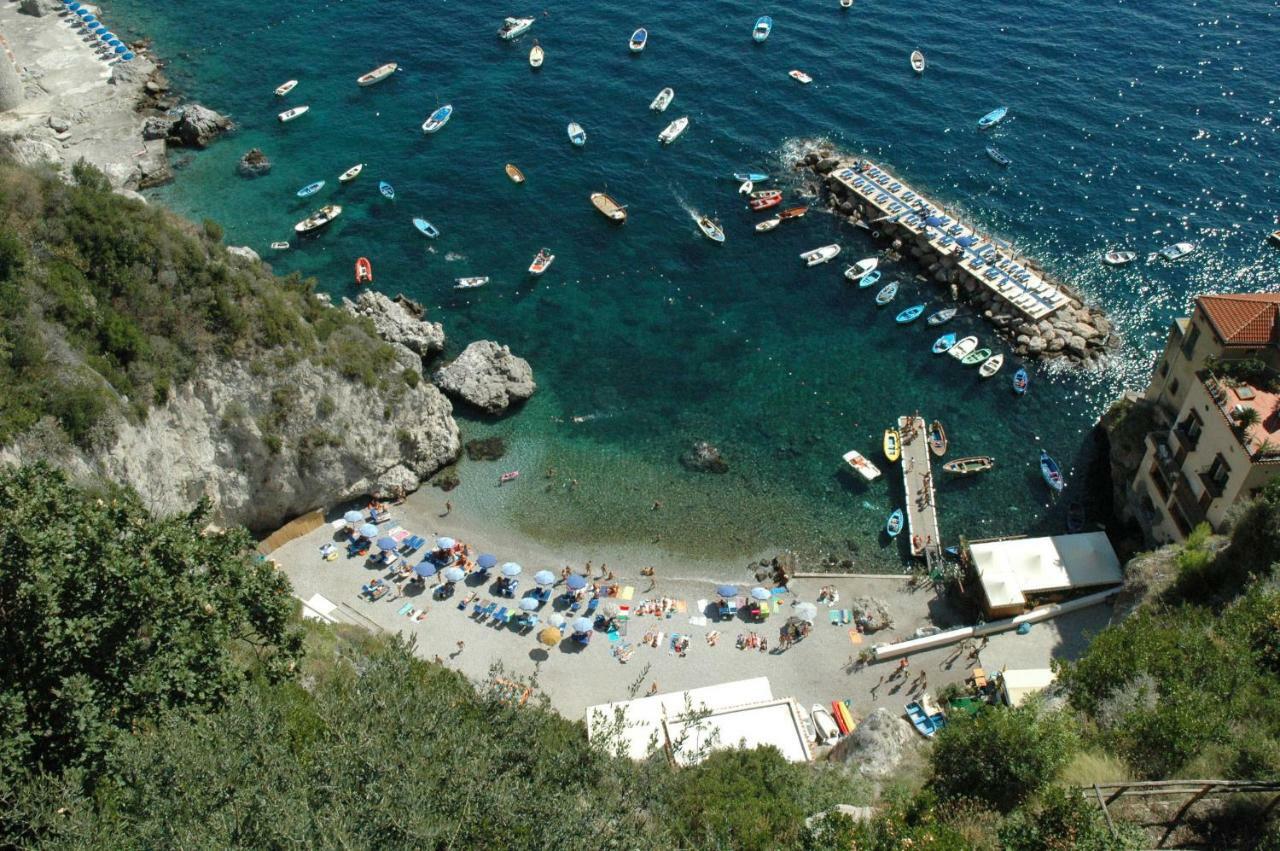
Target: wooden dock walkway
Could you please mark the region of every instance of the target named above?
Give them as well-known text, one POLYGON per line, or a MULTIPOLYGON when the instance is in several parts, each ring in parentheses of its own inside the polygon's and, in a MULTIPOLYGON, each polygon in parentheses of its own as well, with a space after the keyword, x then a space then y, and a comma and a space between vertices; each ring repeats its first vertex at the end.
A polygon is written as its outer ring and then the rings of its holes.
POLYGON ((898 417, 898 427, 901 439, 901 462, 906 500, 904 508, 912 555, 916 557, 924 557, 928 551, 939 549, 941 540, 936 510, 936 495, 931 468, 931 454, 928 443, 927 424, 923 418, 917 415, 898 417))
POLYGON ((1020 263, 1008 244, 982 233, 972 226, 958 220, 944 208, 872 162, 862 159, 854 166, 841 166, 831 175, 862 201, 871 217, 868 223, 889 222, 908 231, 913 237, 923 237, 938 255, 954 258, 961 272, 1033 320, 1042 319, 1071 301, 1071 296, 1045 278, 1043 274, 1020 263))

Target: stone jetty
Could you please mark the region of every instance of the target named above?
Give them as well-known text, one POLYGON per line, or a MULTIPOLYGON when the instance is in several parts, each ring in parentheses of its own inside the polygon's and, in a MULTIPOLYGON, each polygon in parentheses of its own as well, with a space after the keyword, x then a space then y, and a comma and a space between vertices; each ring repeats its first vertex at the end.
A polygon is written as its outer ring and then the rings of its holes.
POLYGON ((826 152, 809 152, 796 166, 811 169, 821 177, 826 199, 832 210, 887 242, 893 254, 913 257, 932 280, 946 287, 952 301, 967 301, 991 324, 1019 356, 1048 360, 1060 358, 1087 365, 1095 364, 1102 354, 1118 344, 1109 321, 1101 312, 1086 305, 1077 291, 1048 274, 1037 262, 1024 256, 1007 242, 982 231, 888 172, 883 166, 866 159, 841 158, 826 152))

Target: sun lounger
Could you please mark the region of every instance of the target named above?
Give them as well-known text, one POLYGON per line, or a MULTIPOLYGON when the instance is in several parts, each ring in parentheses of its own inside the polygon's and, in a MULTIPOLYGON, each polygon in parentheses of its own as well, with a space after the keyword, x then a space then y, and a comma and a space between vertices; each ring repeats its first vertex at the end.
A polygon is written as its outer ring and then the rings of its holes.
POLYGON ((407 614, 411 610, 414 608, 412 603, 406 603, 398 610, 397 614, 402 616, 407 614))
POLYGON ((498 604, 494 602, 489 602, 482 611, 481 616, 481 620, 486 619, 493 615, 498 607, 498 604))
POLYGON ((841 612, 841 619, 843 624, 849 624, 852 619, 852 615, 851 611, 847 609, 843 609, 841 612))
POLYGON ((841 621, 840 610, 831 610, 829 613, 829 620, 832 625, 840 625, 841 621))
POLYGON ((591 616, 596 610, 600 600, 594 596, 589 602, 586 609, 585 608, 584 616, 591 616))
POLYGON ((493 621, 499 621, 505 624, 509 618, 510 614, 509 610, 505 606, 500 608, 499 608, 493 616, 493 621))

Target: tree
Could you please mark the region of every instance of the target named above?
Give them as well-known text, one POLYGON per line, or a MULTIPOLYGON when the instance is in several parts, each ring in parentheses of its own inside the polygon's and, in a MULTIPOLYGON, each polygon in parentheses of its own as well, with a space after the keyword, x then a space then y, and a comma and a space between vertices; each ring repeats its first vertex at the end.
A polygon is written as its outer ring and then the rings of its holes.
POLYGON ((933 771, 932 786, 944 800, 974 796, 1005 812, 1012 809, 1048 782, 1077 749, 1078 742, 1073 719, 1063 712, 1047 712, 1038 701, 1033 700, 1018 708, 983 712, 974 717, 956 716, 939 732, 931 757, 933 771))
POLYGON ((37 466, 0 471, 0 648, 0 790, 28 770, 56 772, 73 765, 97 766, 117 736, 173 709, 213 708, 223 704, 245 682, 247 649, 263 672, 277 676, 291 669, 300 650, 300 635, 288 624, 294 608, 285 578, 253 553, 251 539, 242 530, 204 534, 206 508, 166 520, 153 520, 135 498, 90 499, 50 467, 37 466))
POLYGON ((1043 791, 1036 802, 1022 807, 1009 816, 999 830, 1000 845, 1007 851, 1129 851, 1143 847, 1143 837, 1140 830, 1131 825, 1119 823, 1114 836, 1096 803, 1086 801, 1077 789, 1051 786, 1043 791))

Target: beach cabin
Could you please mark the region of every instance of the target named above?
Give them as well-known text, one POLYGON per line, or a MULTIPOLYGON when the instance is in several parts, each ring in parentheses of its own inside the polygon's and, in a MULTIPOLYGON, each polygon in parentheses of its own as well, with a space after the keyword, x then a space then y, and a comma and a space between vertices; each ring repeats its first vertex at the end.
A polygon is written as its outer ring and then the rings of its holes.
POLYGON ((1086 592, 1098 591, 1122 583, 1121 563, 1104 532, 1077 534, 971 543, 968 548, 970 559, 979 582, 982 605, 988 620, 1017 616, 1040 604, 1061 601, 1086 592))

